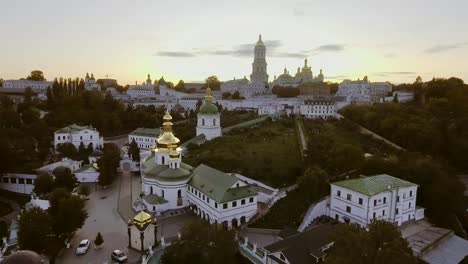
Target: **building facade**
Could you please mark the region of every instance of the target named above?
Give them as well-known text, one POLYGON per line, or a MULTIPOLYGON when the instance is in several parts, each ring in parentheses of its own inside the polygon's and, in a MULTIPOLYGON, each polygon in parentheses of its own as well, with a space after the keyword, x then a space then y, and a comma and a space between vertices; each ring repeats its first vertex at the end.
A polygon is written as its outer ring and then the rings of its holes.
POLYGON ((325 119, 335 117, 336 113, 336 105, 333 99, 329 97, 324 98, 306 99, 303 104, 300 105, 300 114, 307 118, 314 119, 320 118, 325 119))
POLYGON ((204 135, 206 140, 210 140, 222 135, 221 129, 220 118, 220 114, 216 105, 213 104, 213 98, 211 94, 211 89, 207 87, 206 91, 206 95, 204 104, 200 108, 199 112, 197 115, 197 120, 196 135, 198 136, 202 134, 204 135))
POLYGON ((91 143, 94 149, 101 148, 103 145, 103 137, 101 137, 96 129, 91 126, 81 126, 74 124, 68 126, 58 130, 54 132, 54 145, 56 149, 59 144, 72 143, 76 148, 80 148, 79 147, 82 142, 86 148, 87 147, 91 143))
POLYGON ((227 226, 238 225, 251 219, 257 213, 257 192, 254 186, 249 185, 232 176, 202 164, 195 168, 182 162, 181 150, 178 146, 181 141, 172 133, 172 118, 168 112, 164 117, 163 130, 157 140, 157 147, 152 151, 150 156, 140 161, 140 168, 142 180, 142 189, 144 194, 141 201, 147 210, 159 214, 168 210, 188 207, 202 218, 212 223, 219 223, 227 226))
POLYGON ((308 64, 308 60, 305 58, 303 67, 298 67, 294 78, 285 67, 283 73, 276 78, 276 75, 270 86, 273 87, 277 86, 284 87, 297 87, 304 83, 320 83, 324 81, 324 76, 321 68, 320 73, 314 78, 312 70, 308 64))
POLYGON ((92 72, 90 77, 89 74, 90 73, 87 73, 84 82, 85 80, 85 89, 88 90, 93 90, 100 91, 101 89, 101 85, 98 83, 96 81, 92 72))
POLYGON ((390 84, 385 82, 370 82, 366 75, 362 80, 358 79, 357 81, 345 80, 339 85, 338 90, 336 94, 338 96, 344 96, 348 102, 355 102, 359 104, 366 103, 374 103, 384 101, 386 96, 393 90, 390 84))
POLYGON ((407 221, 414 220, 418 220, 424 218, 424 209, 416 206, 416 198, 418 185, 385 174, 368 177, 364 177, 331 183, 330 205, 329 216, 341 222, 354 223, 366 228, 370 222, 375 219, 388 221, 400 225, 407 221))
POLYGON ((141 151, 142 150, 148 150, 154 147, 156 143, 156 140, 159 134, 159 129, 155 128, 138 128, 128 134, 128 140, 130 145, 134 139, 141 151))
POLYGON ((30 88, 35 92, 44 92, 48 89, 46 88, 52 87, 53 82, 47 81, 42 81, 22 80, 5 80, 3 83, 3 88, 9 88, 24 89, 29 87, 30 88))

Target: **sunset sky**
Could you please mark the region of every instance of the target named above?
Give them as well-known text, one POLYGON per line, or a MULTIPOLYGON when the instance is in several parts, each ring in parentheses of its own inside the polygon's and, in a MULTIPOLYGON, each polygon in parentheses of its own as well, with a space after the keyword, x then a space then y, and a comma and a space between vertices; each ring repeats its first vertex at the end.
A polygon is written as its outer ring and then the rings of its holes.
POLYGON ((420 74, 425 81, 433 77, 459 77, 468 81, 468 0, 433 1, 429 0, 394 0, 390 1, 370 0, 315 0, 303 1, 267 0, 247 1, 199 0, 195 1, 125 0, 74 1, 64 0, 16 0, 1 2, 0 12, 0 79, 15 79, 27 76, 31 70, 41 69, 48 80, 57 77, 83 77, 88 72, 93 72, 96 78, 115 78, 122 84, 141 82, 151 73, 152 78, 164 76, 166 80, 203 81, 208 75, 217 75, 222 81, 250 75, 253 56, 253 45, 261 33, 267 46, 268 72, 271 80, 287 67, 293 75, 307 57, 315 75, 322 67, 326 80, 339 81, 346 78, 353 79, 367 75, 371 81, 411 82, 420 74))

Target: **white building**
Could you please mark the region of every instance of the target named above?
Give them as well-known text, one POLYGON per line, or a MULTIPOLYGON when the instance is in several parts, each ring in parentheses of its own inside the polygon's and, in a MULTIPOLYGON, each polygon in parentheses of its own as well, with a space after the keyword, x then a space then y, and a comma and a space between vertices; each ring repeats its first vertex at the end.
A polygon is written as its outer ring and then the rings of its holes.
POLYGON ((48 87, 52 87, 53 82, 47 81, 42 81, 22 80, 5 80, 3 83, 3 88, 9 88, 24 89, 29 87, 30 88, 35 92, 44 92, 46 91, 48 87))
POLYGON ((80 126, 73 124, 58 130, 54 132, 54 145, 56 149, 59 144, 72 143, 76 148, 80 148, 79 147, 82 142, 86 148, 90 143, 93 147, 95 149, 99 148, 103 146, 103 137, 100 137, 99 133, 96 129, 89 126, 80 126))
POLYGON ((204 135, 206 140, 210 140, 222 135, 220 123, 220 114, 218 110, 217 106, 212 103, 213 98, 212 97, 210 88, 206 88, 206 95, 204 104, 200 108, 200 110, 198 114, 196 132, 197 137, 202 134, 204 135))
POLYGON ((148 150, 154 147, 156 143, 156 140, 159 134, 159 129, 155 128, 138 128, 128 134, 128 140, 130 145, 134 139, 140 149, 141 150, 148 150))
POLYGON ((100 91, 101 89, 101 85, 97 83, 95 79, 93 74, 91 72, 91 76, 87 73, 84 81, 85 83, 84 89, 85 88, 87 90, 93 90, 100 91))
POLYGON ((146 83, 139 85, 138 84, 129 86, 129 87, 126 93, 129 96, 133 99, 150 98, 156 98, 156 93, 154 88, 155 88, 153 84, 149 74, 148 73, 146 83))
POLYGON ((365 227, 374 219, 385 220, 400 225, 406 221, 424 219, 424 209, 416 206, 416 198, 418 185, 385 174, 335 182, 331 184, 330 217, 343 222, 360 224, 358 225, 365 227))
POLYGON ((257 213, 257 192, 254 186, 249 185, 235 177, 216 170, 205 165, 201 165, 196 168, 182 162, 181 150, 178 146, 181 141, 172 133, 172 118, 168 112, 164 117, 163 131, 157 140, 157 147, 150 156, 141 161, 140 167, 141 171, 143 196, 142 201, 147 210, 160 214, 168 210, 188 207, 202 218, 212 223, 219 223, 229 227, 249 220, 257 213))
POLYGON ((39 173, 47 173, 55 177, 59 174, 64 172, 67 168, 76 176, 78 181, 82 183, 90 182, 93 183, 98 181, 99 174, 97 164, 95 163, 88 164, 83 165, 83 161, 78 161, 66 158, 63 158, 62 160, 54 163, 48 164, 35 170, 39 173))
POLYGON ((336 111, 336 106, 335 101, 331 98, 317 98, 315 99, 306 99, 303 104, 300 105, 300 114, 307 118, 315 119, 318 118, 326 119, 328 118, 335 117, 336 111))
POLYGON ((12 192, 26 194, 31 194, 33 191, 34 187, 34 183, 37 176, 34 174, 22 174, 8 173, 0 178, 0 189, 6 190, 12 192))
POLYGON ((362 102, 372 103, 379 102, 383 101, 388 94, 392 91, 391 85, 385 82, 370 82, 366 76, 361 80, 353 81, 349 80, 345 80, 339 85, 338 90, 336 94, 338 96, 345 96, 347 101, 349 102, 364 103, 362 102))

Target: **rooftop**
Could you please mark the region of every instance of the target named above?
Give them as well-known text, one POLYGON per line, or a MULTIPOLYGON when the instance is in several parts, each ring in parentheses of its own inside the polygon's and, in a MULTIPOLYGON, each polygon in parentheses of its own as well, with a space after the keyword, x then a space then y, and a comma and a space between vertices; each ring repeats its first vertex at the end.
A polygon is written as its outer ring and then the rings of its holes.
POLYGON ((143 199, 150 204, 154 205, 159 204, 163 204, 168 202, 168 201, 161 197, 157 195, 154 194, 144 195, 143 199))
POLYGON ((332 185, 338 186, 358 192, 369 196, 377 194, 382 192, 399 188, 403 188, 408 187, 417 186, 416 184, 385 174, 366 177, 362 177, 355 179, 346 180, 332 183, 332 185))
POLYGON ((54 132, 57 133, 74 133, 79 132, 83 130, 89 129, 92 130, 96 130, 91 126, 82 126, 75 124, 73 124, 63 128, 56 131, 54 132))
POLYGON ((206 195, 211 198, 220 203, 224 203, 225 202, 253 196, 257 194, 257 192, 254 186, 246 185, 248 186, 237 187, 231 188, 235 183, 239 181, 236 177, 227 174, 205 165, 201 164, 196 168, 194 169, 192 179, 188 182, 191 186, 201 191, 206 195))
POLYGON ((321 225, 301 233, 293 235, 265 247, 265 249, 271 253, 282 252, 289 262, 289 263, 302 264, 315 263, 315 259, 313 256, 321 257, 324 253, 321 248, 333 242, 331 234, 334 228, 333 225, 321 225))
POLYGON ((132 135, 143 136, 150 137, 157 137, 159 134, 160 129, 156 128, 137 128, 128 135, 132 135))

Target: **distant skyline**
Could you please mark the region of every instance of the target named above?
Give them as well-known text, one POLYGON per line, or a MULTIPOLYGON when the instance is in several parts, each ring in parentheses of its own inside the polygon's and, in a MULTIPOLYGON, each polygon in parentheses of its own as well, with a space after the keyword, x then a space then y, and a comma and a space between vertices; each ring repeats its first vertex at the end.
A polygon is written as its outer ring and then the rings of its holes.
POLYGON ((175 83, 180 79, 189 82, 201 82, 210 75, 217 75, 221 81, 250 75, 253 58, 253 46, 261 33, 267 47, 267 61, 270 80, 282 73, 285 66, 293 76, 306 57, 315 75, 322 69, 326 80, 337 81, 361 78, 366 74, 371 81, 412 82, 420 74, 425 82, 433 77, 459 77, 468 82, 468 26, 468 1, 395 0, 391 1, 371 0, 288 1, 270 0, 249 1, 245 0, 231 1, 209 0, 192 1, 126 0, 74 1, 52 0, 20 0, 3 2, 0 17, 0 79, 16 79, 25 77, 33 70, 42 70, 48 80, 58 77, 84 77, 87 72, 94 73, 96 78, 115 78, 122 84, 142 83, 149 73, 153 79, 164 78, 175 83))

